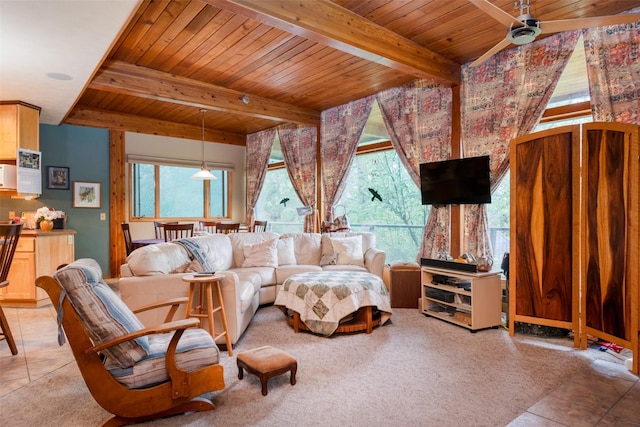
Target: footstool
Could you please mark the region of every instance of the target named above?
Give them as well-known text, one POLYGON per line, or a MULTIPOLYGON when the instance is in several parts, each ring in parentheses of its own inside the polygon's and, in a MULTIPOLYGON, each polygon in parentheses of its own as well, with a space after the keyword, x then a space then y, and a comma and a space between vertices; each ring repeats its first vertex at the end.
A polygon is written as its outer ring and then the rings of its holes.
POLYGON ((284 351, 278 349, 270 346, 265 346, 241 352, 237 354, 237 365, 239 370, 238 377, 241 381, 243 378, 243 369, 259 377, 262 387, 262 395, 266 396, 268 392, 267 385, 269 378, 291 371, 290 378, 291 385, 295 385, 296 381, 297 362, 295 358, 284 351))

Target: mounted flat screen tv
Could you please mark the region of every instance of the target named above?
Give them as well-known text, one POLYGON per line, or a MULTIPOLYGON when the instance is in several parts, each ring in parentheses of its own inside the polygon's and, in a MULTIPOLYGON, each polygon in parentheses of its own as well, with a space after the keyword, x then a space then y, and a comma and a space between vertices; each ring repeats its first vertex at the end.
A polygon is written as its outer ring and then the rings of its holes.
POLYGON ((422 205, 448 205, 471 204, 482 204, 491 203, 490 178, 490 167, 489 156, 482 156, 426 163, 420 164, 422 205))

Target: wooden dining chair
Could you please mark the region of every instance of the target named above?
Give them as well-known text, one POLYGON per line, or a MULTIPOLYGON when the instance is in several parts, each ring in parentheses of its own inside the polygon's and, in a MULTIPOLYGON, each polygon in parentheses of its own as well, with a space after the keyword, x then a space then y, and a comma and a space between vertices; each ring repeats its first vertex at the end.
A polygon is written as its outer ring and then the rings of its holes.
POLYGON ((180 223, 177 221, 170 221, 164 222, 158 221, 154 221, 154 225, 155 237, 157 239, 163 239, 164 237, 164 225, 167 224, 174 225, 180 223))
POLYGON ((217 221, 200 221, 200 229, 207 233, 212 234, 216 233, 217 225, 220 223, 217 221))
POLYGON ((172 224, 164 223, 164 236, 165 242, 169 242, 173 240, 185 238, 193 236, 194 223, 184 224, 172 224))
MULTIPOLYGON (((9 285, 7 278, 18 242, 22 228, 22 224, 0 224, 0 289, 9 285)), ((7 319, 0 304, 0 339, 6 339, 8 343, 11 353, 15 356, 18 352, 17 347, 9 326, 7 319)))
POLYGON ((226 234, 238 232, 240 224, 238 223, 219 223, 216 229, 217 233, 221 233, 226 234))
POLYGON ((121 223, 124 238, 126 253, 127 257, 133 250, 133 244, 130 231, 130 225, 127 223, 121 223))
POLYGON ((266 232, 267 230, 267 221, 262 221, 256 220, 253 222, 252 231, 255 232, 266 232))

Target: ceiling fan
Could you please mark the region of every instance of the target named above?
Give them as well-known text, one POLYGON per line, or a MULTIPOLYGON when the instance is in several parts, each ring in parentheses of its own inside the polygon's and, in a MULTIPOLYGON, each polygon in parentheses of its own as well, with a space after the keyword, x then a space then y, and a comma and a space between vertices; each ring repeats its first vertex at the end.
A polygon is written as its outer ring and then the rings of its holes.
POLYGON ((496 20, 509 28, 506 37, 472 63, 471 68, 479 65, 498 52, 512 44, 517 45, 524 45, 532 42, 541 34, 549 34, 572 30, 594 27, 627 23, 640 19, 640 14, 617 15, 547 21, 540 21, 529 13, 530 4, 528 0, 515 0, 515 7, 520 9, 520 15, 516 18, 486 0, 468 0, 473 4, 496 20))

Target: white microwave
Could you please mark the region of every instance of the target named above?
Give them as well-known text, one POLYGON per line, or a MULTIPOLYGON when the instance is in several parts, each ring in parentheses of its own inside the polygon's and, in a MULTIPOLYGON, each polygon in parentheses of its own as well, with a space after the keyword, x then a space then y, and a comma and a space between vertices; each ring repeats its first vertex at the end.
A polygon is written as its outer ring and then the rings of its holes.
POLYGON ((17 170, 15 165, 0 164, 0 189, 17 189, 17 170))

